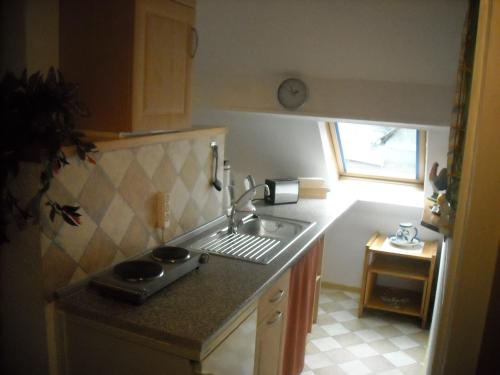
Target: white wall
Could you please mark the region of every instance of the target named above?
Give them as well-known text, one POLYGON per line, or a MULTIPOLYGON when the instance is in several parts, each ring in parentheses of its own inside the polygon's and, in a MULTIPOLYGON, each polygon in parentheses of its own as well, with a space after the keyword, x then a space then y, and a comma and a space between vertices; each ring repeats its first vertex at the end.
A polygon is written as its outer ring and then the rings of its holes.
POLYGON ((324 280, 332 283, 360 288, 365 250, 365 244, 375 231, 386 234, 394 234, 400 222, 411 222, 417 226, 420 238, 426 240, 442 239, 440 235, 419 225, 421 219, 422 209, 418 207, 408 207, 375 202, 358 201, 337 220, 327 232, 324 265, 324 280))
POLYGON ((195 111, 193 117, 193 123, 199 126, 211 126, 218 125, 227 126, 229 130, 226 141, 226 158, 230 160, 233 173, 238 182, 248 174, 252 174, 257 182, 263 182, 265 178, 284 177, 319 177, 328 178, 328 174, 325 164, 318 124, 314 119, 289 116, 221 111, 195 111))
POLYGON ((200 46, 195 62, 194 89, 194 107, 201 109, 224 109, 265 112, 282 112, 276 98, 276 89, 282 80, 290 76, 301 76, 309 85, 310 97, 307 103, 294 113, 329 117, 423 124, 448 125, 454 88, 461 32, 465 10, 465 0, 351 0, 309 1, 299 0, 249 1, 199 0, 197 4, 197 25, 200 35, 200 46))
MULTIPOLYGON (((328 172, 325 160, 331 156, 324 153, 320 131, 317 120, 310 118, 224 111, 195 111, 194 120, 196 124, 209 126, 222 125, 229 128, 226 145, 226 157, 231 162, 233 174, 239 181, 248 174, 253 174, 257 181, 261 182, 267 177, 322 177, 328 180, 328 172)), ((374 232, 393 233, 401 221, 410 221, 416 225, 420 223, 424 196, 429 196, 433 192, 426 179, 424 192, 404 191, 405 197, 391 197, 399 191, 379 186, 365 187, 358 191, 354 188, 338 189, 335 185, 332 199, 359 200, 328 230, 325 245, 324 270, 324 280, 332 283, 356 287, 360 287, 365 243, 374 232), (390 190, 389 197, 380 197, 384 192, 390 190), (397 204, 387 203, 393 201, 397 204)), ((446 162, 449 128, 433 127, 426 127, 427 132, 426 175, 431 164, 436 161, 445 166, 446 162)), ((419 226, 422 239, 441 239, 440 235, 419 226)))
MULTIPOLYGON (((466 4, 466 0, 337 0, 308 2, 303 0, 248 1, 198 0, 197 25, 200 35, 200 48, 196 58, 193 84, 194 94, 194 124, 229 126, 226 157, 232 161, 233 170, 241 175, 253 173, 259 181, 271 176, 320 176, 328 179, 324 155, 320 155, 321 139, 316 120, 329 118, 391 122, 426 128, 428 137, 426 177, 431 163, 436 161, 445 166, 459 48, 466 4), (284 112, 276 101, 276 90, 280 82, 290 76, 302 77, 309 85, 310 97, 303 107, 293 112, 284 112), (290 118, 243 112, 280 113, 296 116, 295 120, 290 118)), ((374 231, 393 232, 400 221, 420 222, 421 208, 390 204, 386 202, 357 202, 327 233, 324 280, 343 285, 359 286, 365 242, 374 231)), ((427 183, 422 198, 433 190, 427 183)), ((423 230, 424 238, 432 235, 423 230)), ((344 196, 333 196, 339 199, 348 199, 344 196)))

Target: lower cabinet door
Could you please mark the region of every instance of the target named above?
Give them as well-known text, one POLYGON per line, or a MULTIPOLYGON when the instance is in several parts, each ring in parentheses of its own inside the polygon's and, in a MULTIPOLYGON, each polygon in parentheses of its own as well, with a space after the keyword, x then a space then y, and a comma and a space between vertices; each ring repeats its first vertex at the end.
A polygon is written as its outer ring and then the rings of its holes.
POLYGON ((213 375, 254 375, 254 369, 255 347, 256 338, 257 316, 257 310, 254 310, 220 345, 201 362, 201 370, 196 370, 194 374, 213 375))
POLYGON ((284 339, 284 329, 286 325, 287 306, 286 301, 279 304, 277 309, 272 310, 260 323, 257 328, 256 352, 255 365, 255 375, 280 375, 281 373, 284 339))

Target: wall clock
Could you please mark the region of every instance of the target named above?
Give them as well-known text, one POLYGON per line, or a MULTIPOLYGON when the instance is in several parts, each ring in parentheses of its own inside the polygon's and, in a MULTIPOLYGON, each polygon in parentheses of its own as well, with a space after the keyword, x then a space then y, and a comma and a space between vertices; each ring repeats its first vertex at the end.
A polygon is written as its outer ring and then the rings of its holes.
POLYGON ((307 100, 308 96, 308 89, 306 84, 302 80, 295 78, 289 78, 281 83, 278 89, 277 95, 279 103, 285 108, 293 110, 298 108, 307 100))

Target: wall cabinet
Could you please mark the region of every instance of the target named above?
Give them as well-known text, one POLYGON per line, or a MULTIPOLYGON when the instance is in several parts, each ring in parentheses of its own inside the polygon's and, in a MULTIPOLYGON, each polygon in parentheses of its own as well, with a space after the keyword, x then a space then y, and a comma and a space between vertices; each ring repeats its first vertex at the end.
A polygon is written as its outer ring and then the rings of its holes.
POLYGON ((191 108, 191 65, 197 42, 197 38, 193 27, 195 15, 194 2, 186 0, 73 0, 60 2, 60 68, 66 79, 78 83, 80 87, 80 99, 89 109, 90 116, 77 122, 77 127, 94 131, 123 132, 184 129, 190 126, 191 108))

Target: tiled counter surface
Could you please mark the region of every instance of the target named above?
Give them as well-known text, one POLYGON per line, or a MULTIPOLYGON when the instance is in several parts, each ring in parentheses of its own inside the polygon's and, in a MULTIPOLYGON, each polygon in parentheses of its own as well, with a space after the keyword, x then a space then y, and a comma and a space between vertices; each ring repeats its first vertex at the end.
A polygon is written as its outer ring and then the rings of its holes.
POLYGON ((58 300, 58 307, 67 312, 112 327, 164 342, 178 349, 172 352, 193 353, 189 359, 201 359, 206 355, 205 351, 224 329, 238 316, 239 312, 256 300, 264 290, 286 270, 296 262, 312 242, 326 230, 331 223, 347 209, 346 205, 333 200, 324 200, 302 199, 298 204, 274 206, 258 205, 257 213, 317 222, 316 225, 290 246, 290 248, 268 265, 257 264, 211 255, 209 263, 201 266, 198 271, 191 272, 152 297, 142 305, 136 306, 112 300, 101 296, 93 290, 83 286, 58 300))

